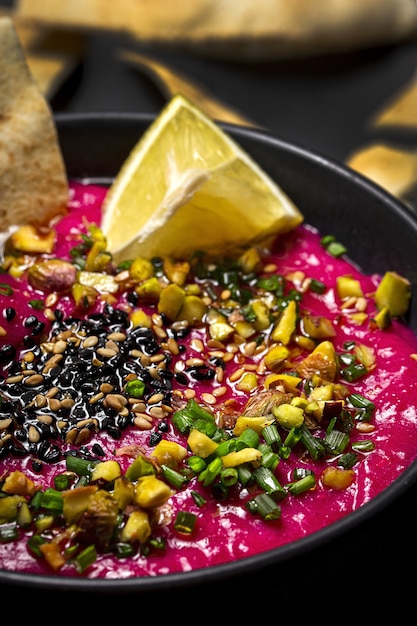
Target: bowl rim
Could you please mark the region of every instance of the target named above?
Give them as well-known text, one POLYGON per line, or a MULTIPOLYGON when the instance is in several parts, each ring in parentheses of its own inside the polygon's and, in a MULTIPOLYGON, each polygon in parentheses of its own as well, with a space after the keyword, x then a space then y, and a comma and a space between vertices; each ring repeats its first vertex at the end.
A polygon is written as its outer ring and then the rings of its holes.
MULTIPOLYGON (((321 546, 357 527, 384 509, 417 482, 417 458, 398 478, 380 493, 356 510, 327 526, 295 541, 277 548, 235 561, 185 572, 178 572, 155 576, 111 579, 98 579, 63 577, 58 575, 42 575, 4 570, 0 569, 0 583, 24 587, 32 587, 37 589, 102 593, 143 592, 181 588, 237 576, 274 564, 281 563, 321 546)), ((410 207, 378 185, 347 166, 319 152, 281 138, 276 133, 263 129, 218 122, 222 128, 236 137, 244 137, 269 144, 284 152, 317 164, 345 179, 349 179, 388 206, 417 232, 417 217, 410 207)), ((88 123, 104 127, 108 124, 149 125, 157 115, 150 113, 109 112, 98 113, 59 112, 54 114, 58 135, 61 127, 88 123)), ((110 179, 92 177, 91 182, 110 183, 110 179)))

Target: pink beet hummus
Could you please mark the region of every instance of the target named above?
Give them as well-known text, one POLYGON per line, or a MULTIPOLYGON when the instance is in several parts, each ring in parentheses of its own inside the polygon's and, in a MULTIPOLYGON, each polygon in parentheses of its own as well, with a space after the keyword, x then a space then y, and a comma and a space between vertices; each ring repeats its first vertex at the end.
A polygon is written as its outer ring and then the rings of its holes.
MULTIPOLYGON (((295 290, 299 287, 294 277, 306 276, 326 284, 326 293, 321 294, 308 290, 303 294, 303 309, 331 320, 336 332, 332 340, 337 352, 343 352, 346 342, 355 341, 368 347, 375 354, 376 366, 363 377, 342 383, 353 393, 362 395, 375 405, 369 432, 353 429, 351 441, 372 440, 373 450, 359 453, 359 461, 354 467, 354 481, 343 489, 328 488, 320 479, 323 469, 331 463, 327 458, 314 461, 294 451, 287 460, 281 459, 275 471, 282 485, 289 483, 294 466, 313 467, 318 479, 314 488, 296 497, 287 497, 280 501, 281 514, 277 520, 266 521, 248 511, 243 504, 247 494, 244 490, 223 501, 215 500, 196 478, 172 495, 170 504, 173 515, 170 522, 159 528, 166 541, 166 549, 161 552, 135 555, 119 559, 103 552, 81 575, 69 562, 56 572, 58 576, 118 579, 140 576, 155 576, 218 565, 246 558, 301 539, 333 523, 361 507, 383 491, 417 458, 417 392, 415 384, 417 372, 417 339, 405 324, 394 318, 388 328, 381 329, 369 323, 376 308, 372 297, 381 277, 365 275, 345 258, 333 258, 320 243, 320 234, 308 225, 302 225, 289 235, 278 239, 264 265, 275 265, 279 274, 293 277, 295 290), (359 281, 367 303, 363 317, 352 315, 351 309, 342 307, 336 289, 337 276, 349 276, 359 281), (198 520, 189 537, 173 531, 172 518, 179 508, 192 510, 198 520), (206 499, 204 507, 198 508, 191 491, 200 491, 206 499)), ((54 256, 67 260, 80 232, 86 232, 86 223, 100 224, 101 205, 106 192, 105 187, 73 184, 69 214, 56 225, 57 239, 54 256)), ((26 331, 23 322, 31 314, 44 323, 46 333, 52 322, 42 309, 34 311, 28 301, 44 299, 45 295, 28 284, 25 279, 4 274, 0 282, 11 286, 14 294, 0 295, 2 310, 13 308, 17 313, 13 320, 0 322, 5 332, 0 345, 12 344, 19 348, 26 331)), ((268 373, 259 374, 257 390, 241 389, 232 374, 242 366, 241 353, 238 349, 226 363, 223 380, 190 381, 187 387, 202 404, 219 387, 226 387, 220 403, 233 399, 236 407, 243 409, 249 397, 259 392, 268 373)), ((26 544, 32 531, 22 531, 17 540, 0 543, 0 569, 50 575, 52 571, 45 561, 32 555, 26 544)), ((153 449, 149 442, 150 432, 129 425, 117 441, 104 431, 95 432, 85 445, 90 451, 97 442, 105 453, 104 459, 117 459, 124 471, 133 459, 116 453, 119 448, 138 444, 148 450, 153 449)), ((0 476, 19 469, 35 483, 45 487, 52 485, 53 477, 65 467, 65 460, 33 466, 31 455, 19 457, 9 454, 0 459, 0 476)), ((208 353, 206 329, 202 326, 194 329, 180 342, 185 348, 174 356, 170 365, 173 371, 181 371, 181 361, 202 356, 195 348, 197 340, 205 346, 204 353, 208 353)), ((74 307, 70 295, 63 295, 56 305, 67 317, 74 307)), ((166 437, 187 446, 186 437, 171 428, 166 437)), ((245 356, 245 363, 258 367, 263 355, 245 356)), ((185 389, 173 378, 172 391, 185 389)), ((116 306, 128 307, 122 295, 116 306)), ((3 379, 11 375, 3 370, 3 379)))

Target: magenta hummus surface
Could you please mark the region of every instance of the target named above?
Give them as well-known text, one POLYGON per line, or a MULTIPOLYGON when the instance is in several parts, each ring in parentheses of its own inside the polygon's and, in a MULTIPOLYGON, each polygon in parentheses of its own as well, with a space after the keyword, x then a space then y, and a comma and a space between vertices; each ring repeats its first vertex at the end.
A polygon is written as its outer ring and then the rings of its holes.
MULTIPOLYGON (((275 471, 282 485, 291 483, 293 467, 313 467, 317 477, 315 487, 297 496, 283 498, 280 502, 281 514, 278 519, 267 521, 251 513, 244 505, 248 493, 242 490, 224 501, 214 499, 196 478, 172 495, 167 523, 160 526, 160 533, 166 537, 166 550, 120 558, 101 553, 82 575, 68 562, 56 575, 114 579, 138 576, 154 576, 212 566, 244 558, 296 541, 340 519, 368 502, 388 486, 414 461, 417 455, 417 392, 415 384, 417 369, 417 339, 405 325, 394 319, 388 328, 381 329, 370 323, 376 307, 372 297, 381 277, 364 275, 344 259, 331 256, 320 243, 320 235, 308 225, 303 225, 291 234, 277 240, 271 255, 262 261, 269 272, 290 277, 291 288, 300 290, 306 277, 326 284, 325 294, 305 290, 301 307, 314 316, 323 316, 331 320, 335 331, 332 341, 338 353, 345 352, 350 341, 365 346, 375 358, 375 366, 363 376, 342 382, 352 393, 360 394, 376 406, 368 428, 354 428, 350 435, 351 442, 372 441, 372 449, 359 452, 359 461, 354 467, 354 480, 343 489, 334 489, 322 483, 321 476, 326 466, 335 466, 334 459, 312 460, 294 449, 288 459, 281 459, 275 471), (336 278, 346 275, 360 282, 364 296, 361 307, 342 305, 336 289, 336 278), (190 509, 197 517, 196 527, 189 536, 174 531, 172 522, 176 509, 190 509), (192 496, 192 491, 199 491, 206 497, 206 505, 198 507, 192 496)), ((189 377, 186 385, 181 377, 172 376, 172 394, 185 398, 192 397, 215 412, 231 405, 238 414, 250 398, 264 388, 265 378, 272 373, 261 366, 265 353, 249 352, 231 341, 224 342, 223 354, 227 354, 222 377, 199 380, 189 377), (246 389, 242 384, 242 373, 257 373, 258 389, 246 389)), ((71 211, 56 227, 58 237, 53 256, 68 260, 72 248, 79 243, 79 234, 86 231, 87 223, 100 224, 100 208, 106 189, 74 183, 72 187, 71 211)), ((45 294, 28 285, 25 279, 3 274, 2 285, 10 285, 13 291, 1 296, 2 311, 12 308, 18 312, 10 322, 4 316, 1 325, 5 332, 0 345, 18 345, 29 332, 23 323, 30 315, 45 323, 45 333, 52 323, 44 310, 34 310, 28 301, 45 300, 45 294)), ((152 433, 187 445, 186 438, 171 427, 161 435, 156 418, 151 427, 143 429, 129 423, 115 439, 110 431, 93 432, 81 447, 92 452, 97 443, 106 455, 100 459, 117 459, 124 471, 133 460, 128 454, 120 454, 120 450, 139 445, 148 452, 152 450, 152 433)), ((50 575, 53 571, 44 560, 33 557, 27 546, 29 531, 22 530, 18 540, 0 543, 0 569, 50 575)), ((175 343, 182 348, 173 352, 169 367, 176 374, 186 373, 188 359, 196 359, 195 363, 212 361, 222 350, 207 347, 206 328, 201 324, 175 343)), ((33 455, 6 454, 0 458, 0 477, 17 468, 41 487, 51 486, 54 476, 66 467, 63 458, 55 463, 33 463, 33 455)), ((67 317, 74 309, 70 295, 62 295, 54 306, 67 317)), ((123 294, 114 305, 127 312, 134 308, 123 294)), ((62 449, 69 450, 71 446, 61 441, 62 449)), ((100 311, 104 305, 100 301, 94 310, 100 311)), ((3 370, 3 380, 11 375, 3 370)))

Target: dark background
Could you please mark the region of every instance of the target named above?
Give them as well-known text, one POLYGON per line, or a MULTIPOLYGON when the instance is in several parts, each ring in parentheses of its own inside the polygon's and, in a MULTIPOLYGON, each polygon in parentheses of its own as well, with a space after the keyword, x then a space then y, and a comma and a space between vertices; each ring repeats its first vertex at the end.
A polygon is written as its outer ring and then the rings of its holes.
POLYGON ((390 140, 409 146, 417 145, 417 126, 413 132, 372 130, 370 119, 403 88, 417 76, 417 41, 381 48, 323 57, 252 63, 204 58, 174 51, 136 45, 119 36, 91 34, 87 39, 85 56, 81 65, 74 75, 52 100, 54 110, 77 112, 118 111, 158 113, 165 100, 157 86, 140 70, 129 66, 117 57, 121 48, 148 53, 210 90, 212 94, 243 114, 255 123, 272 131, 281 137, 342 161, 355 149, 376 138, 390 140))
MULTIPOLYGON (((85 53, 80 64, 50 101, 54 112, 133 112, 158 113, 166 101, 159 88, 138 69, 132 68, 118 58, 117 51, 121 47, 146 51, 184 73, 250 119, 281 137, 341 162, 355 149, 376 138, 417 148, 417 131, 371 130, 369 119, 417 74, 417 41, 341 55, 260 63, 234 62, 193 56, 175 51, 141 47, 116 35, 91 34, 87 37, 85 53)), ((244 618, 279 623, 284 619, 329 621, 374 619, 390 607, 398 620, 412 611, 415 603, 417 544, 417 486, 413 483, 406 491, 378 513, 343 535, 284 562, 267 566, 245 574, 180 588, 125 595, 61 593, 4 584, 2 594, 8 604, 7 592, 26 600, 12 605, 14 616, 30 616, 37 621, 55 621, 68 614, 69 619, 104 619, 109 611, 118 621, 150 619, 198 624, 202 620, 217 623, 244 618)))

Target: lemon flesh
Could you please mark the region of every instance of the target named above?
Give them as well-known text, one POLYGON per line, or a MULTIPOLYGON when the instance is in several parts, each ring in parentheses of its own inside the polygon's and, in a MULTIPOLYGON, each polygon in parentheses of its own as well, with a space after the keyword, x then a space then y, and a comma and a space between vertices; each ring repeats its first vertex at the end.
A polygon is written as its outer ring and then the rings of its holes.
POLYGON ((179 94, 171 99, 134 147, 119 171, 105 198, 101 227, 107 240, 108 248, 116 262, 137 257, 171 256, 175 258, 187 258, 198 250, 213 255, 231 253, 247 245, 261 243, 272 237, 293 229, 303 221, 303 215, 284 192, 236 142, 186 98, 179 94))

